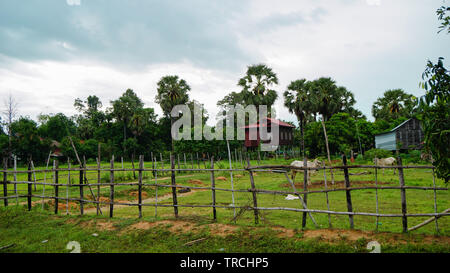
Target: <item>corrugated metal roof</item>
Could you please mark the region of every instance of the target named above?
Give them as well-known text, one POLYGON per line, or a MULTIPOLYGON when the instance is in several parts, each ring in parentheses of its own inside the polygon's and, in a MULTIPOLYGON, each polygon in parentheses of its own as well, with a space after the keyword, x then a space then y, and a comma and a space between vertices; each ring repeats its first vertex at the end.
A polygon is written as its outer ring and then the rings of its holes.
POLYGON ((376 136, 387 134, 393 132, 397 130, 411 120, 413 119, 411 118, 403 122, 402 123, 391 130, 386 132, 375 135, 376 136))

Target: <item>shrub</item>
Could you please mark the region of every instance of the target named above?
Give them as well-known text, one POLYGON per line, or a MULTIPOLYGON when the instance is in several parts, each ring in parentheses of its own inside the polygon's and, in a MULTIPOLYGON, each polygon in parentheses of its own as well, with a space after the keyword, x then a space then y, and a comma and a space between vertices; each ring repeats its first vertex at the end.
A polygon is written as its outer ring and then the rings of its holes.
POLYGON ((367 151, 366 151, 365 155, 365 159, 369 159, 372 160, 376 157, 379 158, 384 158, 391 157, 393 152, 381 149, 377 149, 373 148, 375 149, 371 149, 367 151))

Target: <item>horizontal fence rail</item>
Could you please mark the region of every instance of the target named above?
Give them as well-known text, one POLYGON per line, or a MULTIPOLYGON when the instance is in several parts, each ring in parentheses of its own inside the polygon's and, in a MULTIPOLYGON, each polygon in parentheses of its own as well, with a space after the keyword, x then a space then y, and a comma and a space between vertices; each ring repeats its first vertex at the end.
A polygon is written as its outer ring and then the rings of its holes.
MULTIPOLYGON (((124 168, 122 159, 122 169, 114 166, 114 158, 111 159, 109 168, 101 167, 98 158, 96 168, 86 166, 85 162, 80 162, 79 167, 72 168, 69 163, 67 168, 58 168, 58 161, 54 162, 53 167, 40 170, 35 169, 32 160, 28 165, 28 170, 8 170, 4 158, 3 179, 0 183, 3 187, 3 194, 0 198, 6 207, 11 199, 26 198, 28 210, 32 209, 32 198, 42 199, 42 206, 45 200, 54 200, 56 214, 58 214, 59 201, 66 202, 66 210, 68 214, 69 202, 79 202, 80 214, 84 214, 84 204, 96 204, 97 214, 102 214, 101 207, 109 207, 109 216, 114 217, 114 206, 127 206, 138 207, 140 219, 143 207, 155 207, 155 218, 159 207, 173 207, 176 218, 179 214, 178 208, 212 208, 214 221, 218 218, 216 209, 235 209, 234 217, 236 221, 236 209, 254 211, 255 223, 259 223, 259 211, 271 211, 276 210, 298 212, 303 213, 302 222, 302 228, 306 227, 306 218, 310 218, 316 227, 318 226, 312 214, 328 214, 329 227, 331 227, 331 220, 330 215, 340 215, 349 216, 349 227, 354 229, 353 216, 367 216, 376 217, 376 229, 378 229, 378 217, 395 217, 402 218, 402 224, 403 232, 414 229, 433 221, 433 218, 408 230, 408 217, 434 217, 436 232, 439 232, 437 219, 446 216, 450 215, 449 210, 439 213, 437 209, 437 191, 448 191, 448 187, 436 187, 434 166, 403 166, 400 157, 397 166, 361 165, 347 165, 347 157, 343 156, 343 166, 329 166, 307 167, 305 159, 303 167, 284 165, 267 165, 251 166, 249 157, 246 157, 247 165, 243 164, 242 153, 239 158, 236 151, 234 163, 241 163, 242 168, 233 169, 230 157, 230 168, 215 168, 213 155, 209 160, 199 160, 197 155, 197 169, 191 154, 190 168, 180 168, 179 155, 176 169, 176 156, 171 155, 167 165, 171 168, 165 168, 162 157, 157 162, 157 156, 153 157, 151 162, 152 168, 144 168, 144 156, 139 156, 138 168, 124 168), (421 190, 434 192, 434 213, 408 213, 405 190, 421 190), (292 187, 292 191, 269 190, 256 187, 254 173, 267 172, 284 174, 287 181, 292 187), (250 180, 249 189, 220 188, 215 186, 215 172, 229 172, 232 179, 234 172, 248 172, 250 180), (378 205, 378 190, 399 190, 401 194, 401 213, 393 214, 380 213, 378 205), (351 192, 362 190, 376 190, 376 213, 362 212, 353 212, 353 202, 351 198, 351 192), (278 207, 267 207, 259 206, 257 194, 286 195, 290 194, 298 197, 300 201, 300 208, 278 207), (433 187, 415 186, 406 186, 403 169, 432 169, 433 181, 433 187), (211 191, 212 195, 211 204, 178 204, 177 195, 177 189, 200 190, 211 191), (176 174, 182 172, 200 172, 211 173, 211 186, 193 186, 177 185, 176 180, 176 174), (234 196, 232 204, 226 206, 216 204, 216 191, 250 193, 252 194, 252 206, 243 206, 235 205, 234 196), (375 186, 352 187, 348 171, 355 168, 375 169, 375 186), (378 169, 399 169, 399 186, 379 186, 377 174, 378 169), (137 202, 114 202, 117 186, 125 186, 136 187, 138 194, 137 202), (346 192, 347 211, 330 211, 328 195, 332 192, 346 192), (326 170, 340 170, 344 171, 345 187, 341 188, 328 188, 326 178, 326 170), (312 171, 324 171, 325 189, 317 190, 308 190, 308 174, 312 171), (307 195, 326 193, 327 210, 309 209, 307 203, 307 195), (158 188, 167 188, 172 190, 172 204, 158 204, 158 188), (288 175, 289 171, 302 171, 304 175, 302 190, 298 190, 288 175), (155 203, 143 203, 142 192, 146 187, 155 188, 155 203), (116 175, 122 172, 133 172, 133 176, 137 182, 116 182, 116 175), (109 201, 100 201, 100 187, 109 187, 109 201), (158 174, 170 174, 170 184, 164 184, 158 183, 158 174), (69 198, 69 188, 79 188, 79 198, 69 198), (43 186, 43 194, 33 194, 32 187, 43 186), (16 179, 17 174, 28 174, 27 181, 20 181, 16 179), (94 182, 88 182, 87 173, 98 175, 94 182), (144 173, 152 173, 153 177, 148 181, 144 182, 144 173), (101 173, 108 174, 109 182, 102 182, 101 173), (18 190, 16 185, 27 185, 27 190, 18 190), (53 190, 54 195, 45 194, 46 187, 53 190), (38 173, 43 173, 45 178, 35 178, 38 173), (8 180, 8 175, 14 175, 14 181, 8 180), (60 183, 61 178, 67 178, 67 183, 60 183), (14 190, 9 190, 7 185, 14 185, 14 190), (72 183, 71 179, 79 178, 77 183, 72 183), (91 199, 84 198, 91 195, 91 199), (65 193, 66 197, 59 196, 65 193)), ((184 154, 184 166, 189 165, 184 154)))

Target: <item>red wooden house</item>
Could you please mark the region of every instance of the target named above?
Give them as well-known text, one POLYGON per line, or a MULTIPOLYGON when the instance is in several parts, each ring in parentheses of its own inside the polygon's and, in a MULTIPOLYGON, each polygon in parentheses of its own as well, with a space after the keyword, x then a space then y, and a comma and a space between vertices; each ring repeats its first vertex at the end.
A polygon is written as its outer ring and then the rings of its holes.
MULTIPOLYGON (((259 127, 268 127, 267 132, 271 134, 271 128, 272 124, 278 124, 279 128, 279 146, 289 146, 293 145, 294 141, 294 137, 293 132, 295 127, 289 124, 276 119, 270 118, 264 118, 262 122, 255 123, 244 127, 245 129, 245 147, 250 148, 258 147, 260 143, 260 138, 259 127), (250 128, 257 128, 257 140, 250 140, 250 128)), ((270 141, 265 141, 263 143, 267 143, 270 141)))

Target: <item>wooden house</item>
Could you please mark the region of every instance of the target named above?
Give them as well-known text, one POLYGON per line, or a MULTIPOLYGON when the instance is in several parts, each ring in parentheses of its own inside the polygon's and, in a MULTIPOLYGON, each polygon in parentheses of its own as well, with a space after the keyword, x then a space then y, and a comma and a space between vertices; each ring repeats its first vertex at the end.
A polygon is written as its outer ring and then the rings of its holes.
MULTIPOLYGON (((250 148, 254 148, 259 146, 261 140, 260 137, 259 128, 264 127, 268 127, 267 132, 271 133, 272 124, 278 124, 279 128, 279 146, 292 146, 294 142, 294 130, 295 126, 292 125, 273 118, 266 118, 261 122, 260 122, 243 127, 245 128, 245 147, 250 148), (250 128, 257 128, 257 140, 250 140, 250 128)), ((270 141, 266 141, 262 143, 265 143, 270 141)))
POLYGON ((401 150, 416 149, 422 149, 423 146, 424 134, 419 120, 415 118, 411 118, 393 129, 391 131, 376 135, 375 136, 375 148, 382 149, 394 151, 398 148, 401 150))

